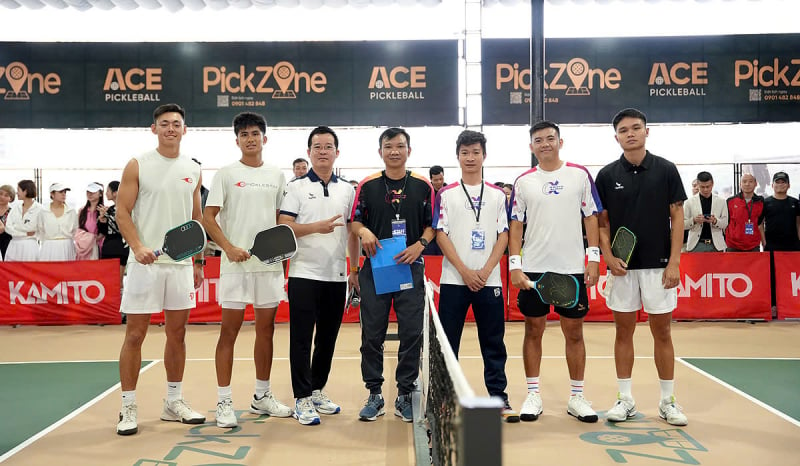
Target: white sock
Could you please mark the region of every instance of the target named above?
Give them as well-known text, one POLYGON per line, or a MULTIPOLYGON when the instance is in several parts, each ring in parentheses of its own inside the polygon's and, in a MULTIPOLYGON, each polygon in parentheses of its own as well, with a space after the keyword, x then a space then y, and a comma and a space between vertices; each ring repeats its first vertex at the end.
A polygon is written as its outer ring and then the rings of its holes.
POLYGON ((136 392, 137 391, 134 390, 130 391, 122 391, 122 405, 125 406, 135 404, 136 400, 136 392))
POLYGON ((537 393, 540 391, 539 385, 540 379, 540 377, 536 376, 538 377, 526 377, 527 387, 528 392, 532 392, 537 393))
POLYGON ((226 400, 232 400, 232 390, 230 385, 228 386, 222 387, 218 386, 217 389, 218 399, 218 403, 223 401, 226 400))
POLYGON ((178 400, 182 398, 182 382, 171 382, 167 381, 167 401, 172 402, 178 400))
POLYGON ((266 393, 270 392, 270 380, 264 380, 256 379, 255 390, 255 394, 254 392, 256 398, 262 398, 266 393))
POLYGON ((620 394, 632 397, 632 378, 622 379, 617 379, 618 386, 618 390, 620 394))
POLYGON ((583 394, 584 388, 584 381, 582 380, 576 380, 570 379, 571 391, 571 395, 583 394))
POLYGON ((661 395, 660 399, 664 399, 669 398, 674 394, 674 380, 663 380, 659 379, 661 395))

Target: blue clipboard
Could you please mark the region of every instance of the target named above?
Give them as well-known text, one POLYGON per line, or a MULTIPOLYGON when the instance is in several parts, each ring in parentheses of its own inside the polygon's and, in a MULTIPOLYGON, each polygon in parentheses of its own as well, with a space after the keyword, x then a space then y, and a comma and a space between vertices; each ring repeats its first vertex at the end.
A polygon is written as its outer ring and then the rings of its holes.
POLYGON ((383 294, 411 289, 413 288, 413 282, 410 265, 396 263, 394 257, 406 248, 406 236, 398 236, 396 237, 380 240, 382 248, 378 248, 376 255, 370 258, 376 294, 383 294))

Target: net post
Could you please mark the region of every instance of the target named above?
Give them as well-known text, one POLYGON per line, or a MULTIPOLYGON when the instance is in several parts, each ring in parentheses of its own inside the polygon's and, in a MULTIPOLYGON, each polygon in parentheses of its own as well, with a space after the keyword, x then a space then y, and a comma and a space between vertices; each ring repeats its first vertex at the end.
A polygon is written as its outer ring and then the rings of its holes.
POLYGON ((498 415, 504 404, 499 398, 476 397, 462 400, 461 405, 461 413, 462 421, 459 426, 460 434, 460 441, 458 445, 458 466, 482 466, 496 464, 502 464, 502 416, 498 415))

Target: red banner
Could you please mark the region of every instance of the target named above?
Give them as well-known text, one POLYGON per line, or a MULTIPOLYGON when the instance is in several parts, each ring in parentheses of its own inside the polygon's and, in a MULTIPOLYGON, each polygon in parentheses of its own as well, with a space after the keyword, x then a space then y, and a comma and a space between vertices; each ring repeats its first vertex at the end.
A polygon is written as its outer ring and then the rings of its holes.
POLYGON ((800 299, 797 298, 800 294, 800 252, 774 252, 776 299, 778 318, 783 319, 790 318, 795 319, 800 318, 800 299))
POLYGON ((0 262, 0 277, 3 277, 0 288, 0 325, 31 324, 53 325, 58 324, 119 324, 121 320, 119 312, 120 296, 119 282, 120 278, 119 261, 115 259, 74 262, 0 262))

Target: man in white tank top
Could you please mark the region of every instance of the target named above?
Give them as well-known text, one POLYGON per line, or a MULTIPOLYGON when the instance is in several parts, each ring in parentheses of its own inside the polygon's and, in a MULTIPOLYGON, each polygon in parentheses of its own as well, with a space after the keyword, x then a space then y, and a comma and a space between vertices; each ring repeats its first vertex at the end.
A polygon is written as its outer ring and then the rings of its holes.
POLYGON ((123 171, 117 202, 117 221, 121 234, 130 246, 130 256, 127 266, 127 285, 124 289, 120 311, 127 315, 126 335, 120 354, 120 376, 122 395, 122 407, 116 433, 129 436, 138 432, 135 390, 141 365, 141 348, 149 326, 151 314, 164 311, 166 340, 164 362, 167 378, 167 397, 164 401, 161 420, 202 425, 206 417, 192 410, 182 397, 182 382, 186 358, 185 331, 190 309, 195 307, 195 289, 203 282, 203 256, 192 258, 177 262, 165 255, 156 257, 153 251, 161 247, 165 233, 172 228, 193 219, 202 219, 200 196, 201 177, 199 165, 180 153, 180 141, 186 132, 184 108, 176 104, 164 104, 154 110, 151 130, 158 138, 158 148, 131 159, 123 171))
POLYGON ((222 321, 215 354, 218 401, 216 411, 217 427, 234 428, 239 424, 233 406, 231 385, 234 345, 243 322, 246 306, 250 303, 254 307, 256 333, 254 345, 254 358, 256 378, 254 394, 251 400, 249 411, 256 414, 266 414, 276 417, 290 417, 294 411, 275 398, 271 389, 270 378, 273 353, 274 322, 279 302, 285 300, 283 267, 281 263, 266 265, 248 252, 258 232, 275 226, 286 186, 285 176, 278 167, 263 162, 263 146, 266 142, 266 121, 262 115, 244 111, 234 118, 233 127, 241 156, 239 160, 218 170, 213 179, 204 211, 204 225, 209 235, 224 252, 221 259, 219 285, 219 303, 222 309, 222 321))

